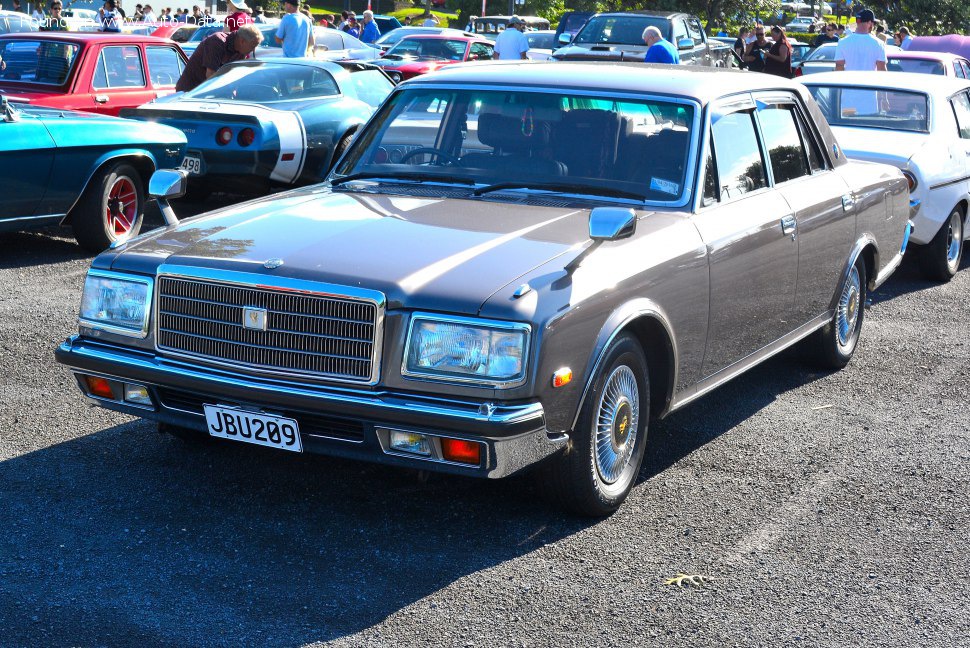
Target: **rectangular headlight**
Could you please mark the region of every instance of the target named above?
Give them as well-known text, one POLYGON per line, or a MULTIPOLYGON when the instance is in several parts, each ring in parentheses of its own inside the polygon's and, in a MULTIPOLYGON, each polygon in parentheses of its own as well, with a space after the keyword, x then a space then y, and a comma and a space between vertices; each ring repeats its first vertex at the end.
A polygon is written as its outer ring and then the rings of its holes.
POLYGON ((143 338, 147 336, 152 292, 152 279, 110 272, 92 270, 87 274, 82 296, 79 320, 81 324, 97 329, 128 336, 143 338))
POLYGON ((497 388, 513 387, 524 382, 531 328, 528 324, 466 318, 415 314, 411 320, 402 373, 409 377, 418 377, 497 388))

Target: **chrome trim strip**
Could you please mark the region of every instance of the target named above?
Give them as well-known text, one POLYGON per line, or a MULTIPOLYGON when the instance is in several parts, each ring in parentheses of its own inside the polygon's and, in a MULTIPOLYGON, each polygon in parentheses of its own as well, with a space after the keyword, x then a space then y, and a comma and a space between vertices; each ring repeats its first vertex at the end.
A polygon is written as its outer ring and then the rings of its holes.
POLYGON ((904 254, 904 252, 897 253, 892 260, 890 260, 882 270, 878 272, 877 277, 874 279, 872 289, 876 289, 882 285, 892 275, 902 262, 904 254))
MULTIPOLYGON (((85 284, 88 276, 92 276, 129 282, 145 284, 147 288, 144 320, 140 329, 135 330, 84 318, 79 315, 78 319, 79 324, 95 330, 100 330, 128 337, 143 339, 148 336, 153 309, 154 289, 154 279, 146 276, 102 270, 90 269, 85 277, 85 284)), ((82 302, 83 300, 83 287, 82 289, 82 302)))
POLYGON ((174 265, 163 265, 158 268, 157 278, 185 279, 202 281, 230 286, 303 295, 314 297, 332 298, 371 303, 376 309, 371 359, 371 373, 367 381, 310 372, 264 368, 161 347, 158 344, 159 322, 159 300, 155 298, 153 306, 155 350, 164 357, 189 358, 206 365, 232 369, 256 375, 296 377, 327 382, 363 385, 375 385, 380 381, 386 299, 385 295, 380 291, 284 277, 278 277, 234 271, 174 265))
POLYGON ((929 186, 930 191, 937 189, 944 188, 951 185, 956 184, 970 180, 970 175, 966 175, 966 176, 934 185, 929 186))
POLYGON ((756 365, 807 337, 830 322, 834 316, 833 312, 828 312, 817 317, 793 332, 743 359, 719 371, 696 385, 693 393, 678 399, 676 395, 672 399, 670 406, 666 413, 670 413, 679 409, 719 387, 756 365))
POLYGON ((467 386, 494 389, 507 389, 520 386, 526 382, 529 355, 531 348, 532 328, 530 324, 459 316, 446 316, 429 313, 415 312, 410 317, 405 347, 402 359, 401 373, 404 378, 411 380, 417 379, 435 382, 457 383, 467 386), (453 376, 427 371, 416 371, 408 368, 409 355, 415 323, 419 321, 431 321, 464 325, 475 328, 495 329, 521 331, 525 333, 525 340, 522 351, 522 365, 520 378, 505 381, 476 377, 453 376))

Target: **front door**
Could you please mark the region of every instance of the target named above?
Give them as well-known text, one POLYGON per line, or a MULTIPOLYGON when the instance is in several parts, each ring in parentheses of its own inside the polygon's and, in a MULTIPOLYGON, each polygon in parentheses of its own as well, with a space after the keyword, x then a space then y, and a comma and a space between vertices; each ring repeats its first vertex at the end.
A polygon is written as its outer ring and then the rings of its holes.
POLYGON ((0 231, 4 230, 4 225, 11 226, 14 220, 35 215, 35 210, 44 197, 50 177, 54 151, 54 143, 42 121, 22 113, 17 121, 6 121, 0 114, 0 231))
POLYGON ((713 108, 706 169, 704 206, 694 216, 695 224, 708 249, 710 280, 710 323, 704 366, 705 377, 724 369, 775 341, 793 329, 792 316, 798 257, 798 242, 791 237, 790 208, 782 195, 770 187, 767 169, 757 133, 753 102, 748 98, 713 108))
POLYGON ((111 45, 102 48, 97 60, 97 65, 91 80, 91 106, 89 111, 117 116, 122 108, 139 106, 155 98, 154 92, 147 82, 145 67, 141 49, 136 45, 111 45))

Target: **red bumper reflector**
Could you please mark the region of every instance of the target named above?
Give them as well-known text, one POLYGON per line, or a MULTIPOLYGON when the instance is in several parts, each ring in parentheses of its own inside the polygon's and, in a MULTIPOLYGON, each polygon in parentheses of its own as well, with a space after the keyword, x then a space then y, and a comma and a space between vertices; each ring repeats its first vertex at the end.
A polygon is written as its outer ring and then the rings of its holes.
POLYGON ((89 376, 85 376, 84 378, 91 396, 92 395, 108 399, 114 399, 114 395, 109 381, 101 377, 89 376))
POLYGON ((286 153, 281 156, 281 160, 284 161, 290 161, 294 160, 295 154, 293 153, 286 153))
POLYGON ((474 442, 454 439, 442 438, 441 441, 442 452, 444 459, 454 462, 470 464, 480 464, 481 458, 481 444, 474 442))

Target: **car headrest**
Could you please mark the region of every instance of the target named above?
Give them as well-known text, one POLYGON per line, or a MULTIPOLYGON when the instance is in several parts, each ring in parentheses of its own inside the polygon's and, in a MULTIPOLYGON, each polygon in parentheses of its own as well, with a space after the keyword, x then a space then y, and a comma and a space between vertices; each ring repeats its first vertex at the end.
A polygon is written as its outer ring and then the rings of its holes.
POLYGON ((523 117, 514 117, 492 113, 485 113, 478 116, 478 135, 479 141, 488 146, 506 153, 529 154, 549 143, 551 129, 548 122, 536 119, 531 113, 523 111, 523 117))

